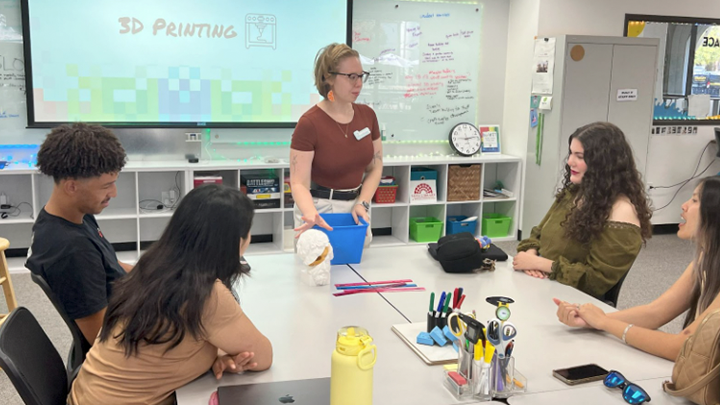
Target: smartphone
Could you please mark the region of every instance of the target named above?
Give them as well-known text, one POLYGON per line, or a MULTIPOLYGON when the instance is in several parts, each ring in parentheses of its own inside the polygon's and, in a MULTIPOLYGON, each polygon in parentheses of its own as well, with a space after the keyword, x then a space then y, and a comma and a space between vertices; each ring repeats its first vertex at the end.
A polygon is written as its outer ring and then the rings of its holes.
POLYGON ((596 364, 588 364, 569 368, 553 370, 553 376, 569 385, 574 385, 594 381, 603 380, 608 373, 608 371, 596 364))

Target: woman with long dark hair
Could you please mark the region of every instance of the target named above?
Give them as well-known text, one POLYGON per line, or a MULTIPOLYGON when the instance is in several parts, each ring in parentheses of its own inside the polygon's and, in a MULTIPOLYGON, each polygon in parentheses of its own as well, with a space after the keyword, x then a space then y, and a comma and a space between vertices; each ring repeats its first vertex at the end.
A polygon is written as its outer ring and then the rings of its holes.
POLYGON ((681 217, 684 222, 679 225, 678 237, 685 240, 693 239, 696 244, 696 253, 694 261, 689 265, 678 280, 664 293, 651 303, 608 314, 592 304, 577 305, 554 299, 558 307, 557 314, 560 321, 570 326, 592 328, 608 332, 621 339, 627 344, 654 355, 675 361, 685 340, 694 333, 700 323, 709 313, 720 308, 720 177, 714 176, 702 180, 695 190, 690 200, 683 204, 681 217), (678 334, 671 334, 655 330, 681 315, 684 311, 688 311, 684 324, 684 330, 678 334))
POLYGON ((240 264, 240 257, 250 242, 250 230, 254 213, 252 202, 237 189, 218 185, 204 185, 193 190, 184 197, 159 240, 142 256, 130 274, 115 284, 100 334, 85 361, 68 397, 68 404, 173 404, 174 391, 212 368, 218 378, 224 371, 265 370, 272 364, 272 346, 244 314, 231 290, 234 284, 247 270, 240 264))
POLYGON ((640 175, 636 168, 632 150, 621 130, 611 123, 599 122, 578 128, 569 138, 569 151, 562 186, 558 192, 554 203, 540 224, 532 229, 530 238, 523 240, 518 246, 518 252, 513 261, 513 268, 539 278, 549 278, 574 287, 595 297, 602 298, 628 272, 645 240, 652 236, 650 219, 652 214, 640 175))

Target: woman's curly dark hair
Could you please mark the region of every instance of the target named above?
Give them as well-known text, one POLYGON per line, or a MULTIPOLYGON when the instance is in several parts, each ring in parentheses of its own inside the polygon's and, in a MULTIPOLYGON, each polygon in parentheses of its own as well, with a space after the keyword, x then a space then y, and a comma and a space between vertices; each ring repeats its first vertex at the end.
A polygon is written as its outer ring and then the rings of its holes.
POLYGON ((651 218, 652 210, 633 156, 632 150, 623 133, 617 126, 606 122, 596 122, 579 128, 569 137, 568 146, 575 138, 582 144, 584 151, 584 159, 587 169, 579 186, 570 182, 570 167, 566 162, 562 187, 555 196, 559 202, 567 191, 575 195, 577 201, 582 201, 582 208, 573 207, 562 224, 566 236, 584 243, 588 243, 602 232, 611 212, 613 205, 619 197, 624 196, 632 203, 638 216, 643 242, 652 236, 651 218))
POLYGON ((101 126, 76 123, 72 125, 65 125, 54 128, 47 136, 40 148, 37 155, 37 166, 41 173, 52 177, 56 183, 66 178, 90 178, 109 173, 117 173, 123 168, 126 162, 126 152, 112 131, 101 126))

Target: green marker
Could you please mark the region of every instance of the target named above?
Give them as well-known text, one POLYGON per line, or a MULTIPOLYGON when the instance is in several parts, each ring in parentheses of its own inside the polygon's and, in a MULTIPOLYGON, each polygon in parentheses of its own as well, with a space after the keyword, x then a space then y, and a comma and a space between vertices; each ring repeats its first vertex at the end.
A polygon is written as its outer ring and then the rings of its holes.
POLYGON ((442 314, 440 315, 444 316, 448 313, 447 312, 449 306, 450 300, 451 302, 452 293, 448 293, 442 310, 442 314))

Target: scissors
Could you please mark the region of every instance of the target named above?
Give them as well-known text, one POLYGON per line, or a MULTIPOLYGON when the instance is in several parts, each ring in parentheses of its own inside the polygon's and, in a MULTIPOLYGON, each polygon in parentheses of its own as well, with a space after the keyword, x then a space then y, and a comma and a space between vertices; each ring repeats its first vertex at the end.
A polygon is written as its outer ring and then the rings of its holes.
POLYGON ((461 338, 467 329, 468 322, 475 321, 474 315, 471 313, 464 314, 457 310, 453 310, 449 315, 447 321, 448 326, 452 334, 458 338, 461 338))
POLYGON ((511 341, 517 336, 517 331, 515 325, 508 321, 503 322, 497 319, 494 319, 489 322, 487 330, 487 339, 495 348, 498 358, 505 358, 506 350, 511 341))

